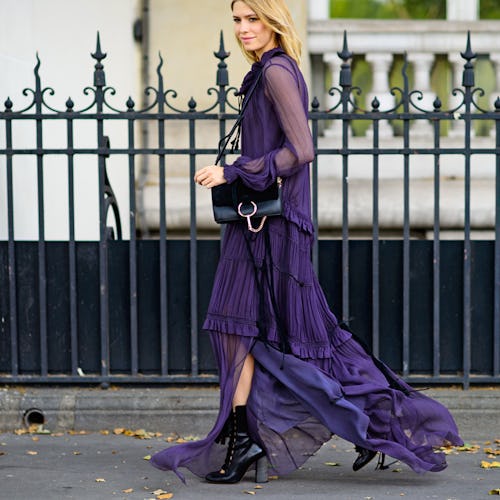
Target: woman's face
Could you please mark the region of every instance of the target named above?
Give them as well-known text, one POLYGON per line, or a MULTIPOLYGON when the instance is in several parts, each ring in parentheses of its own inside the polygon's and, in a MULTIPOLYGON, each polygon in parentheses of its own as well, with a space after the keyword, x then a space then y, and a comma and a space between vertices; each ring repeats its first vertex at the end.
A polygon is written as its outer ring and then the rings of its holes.
POLYGON ((233 12, 234 28, 236 36, 241 42, 244 48, 250 52, 255 52, 256 56, 260 59, 265 52, 277 46, 276 40, 276 36, 273 30, 267 26, 261 21, 253 10, 242 0, 237 0, 233 6, 233 12))

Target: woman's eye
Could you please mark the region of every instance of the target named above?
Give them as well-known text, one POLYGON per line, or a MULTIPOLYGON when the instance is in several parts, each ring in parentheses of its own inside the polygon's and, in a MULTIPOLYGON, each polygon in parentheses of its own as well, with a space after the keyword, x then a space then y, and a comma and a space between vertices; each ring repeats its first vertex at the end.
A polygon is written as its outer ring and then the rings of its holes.
POLYGON ((258 21, 258 18, 256 17, 253 17, 249 18, 249 20, 250 22, 254 22, 258 21))
POLYGON ((234 23, 239 23, 240 21, 240 19, 238 18, 233 18, 234 23))

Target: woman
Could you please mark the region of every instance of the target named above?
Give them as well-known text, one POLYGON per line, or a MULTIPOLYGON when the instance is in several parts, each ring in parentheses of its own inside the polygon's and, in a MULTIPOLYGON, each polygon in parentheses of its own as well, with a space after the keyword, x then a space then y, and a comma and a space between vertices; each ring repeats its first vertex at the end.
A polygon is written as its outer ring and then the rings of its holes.
POLYGON ((196 173, 194 180, 203 187, 211 188, 239 178, 247 185, 261 191, 282 177, 283 215, 266 220, 263 231, 254 234, 249 232, 245 224, 228 224, 204 329, 209 331, 220 374, 220 412, 214 427, 204 440, 183 444, 161 451, 152 457, 153 465, 164 470, 173 470, 183 479, 178 467, 184 467, 214 483, 236 483, 254 463, 259 481, 266 480, 265 466, 268 461, 277 474, 292 472, 334 434, 355 443, 358 454, 352 468, 359 470, 379 452, 403 461, 417 472, 442 470, 446 465, 444 454, 435 452, 435 447, 462 443, 452 417, 442 405, 413 390, 378 360, 369 355, 330 311, 313 270, 310 259, 313 233, 310 210, 309 167, 314 151, 307 118, 308 98, 306 85, 298 67, 301 45, 284 0, 233 0, 231 4, 236 38, 252 67, 244 79, 240 93, 245 95, 262 72, 261 77, 248 103, 242 124, 242 154, 234 164, 206 166, 196 173))

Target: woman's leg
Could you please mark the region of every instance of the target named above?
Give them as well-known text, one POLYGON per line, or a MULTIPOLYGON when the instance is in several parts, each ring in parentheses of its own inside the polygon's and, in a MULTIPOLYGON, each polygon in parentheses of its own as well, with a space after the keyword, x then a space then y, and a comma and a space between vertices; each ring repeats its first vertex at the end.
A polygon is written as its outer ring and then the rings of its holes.
POLYGON ((233 398, 232 404, 233 408, 232 415, 232 428, 225 462, 220 470, 212 472, 206 475, 206 480, 213 483, 234 483, 239 482, 252 464, 256 463, 256 482, 267 482, 267 461, 265 457, 265 451, 249 437, 247 419, 246 406, 251 389, 254 370, 254 357, 248 353, 244 361, 233 398))
POLYGON ((232 405, 234 410, 236 406, 245 406, 247 402, 250 392, 254 370, 254 359, 252 355, 248 354, 245 359, 238 382, 234 395, 232 405))

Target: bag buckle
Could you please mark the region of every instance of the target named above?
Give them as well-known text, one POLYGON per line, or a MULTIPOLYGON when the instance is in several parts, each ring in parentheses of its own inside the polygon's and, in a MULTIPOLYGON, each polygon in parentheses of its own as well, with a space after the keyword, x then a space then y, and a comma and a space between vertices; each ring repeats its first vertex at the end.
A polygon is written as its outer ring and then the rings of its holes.
POLYGON ((257 206, 254 201, 250 201, 252 208, 251 213, 247 214, 242 212, 243 202, 240 202, 238 206, 238 214, 242 217, 246 218, 247 222, 248 230, 254 233, 258 233, 263 229, 267 216, 263 216, 261 222, 257 228, 254 228, 252 224, 251 217, 254 216, 257 211, 257 206))

